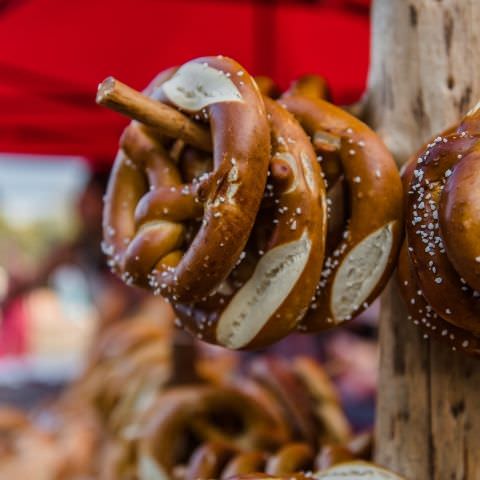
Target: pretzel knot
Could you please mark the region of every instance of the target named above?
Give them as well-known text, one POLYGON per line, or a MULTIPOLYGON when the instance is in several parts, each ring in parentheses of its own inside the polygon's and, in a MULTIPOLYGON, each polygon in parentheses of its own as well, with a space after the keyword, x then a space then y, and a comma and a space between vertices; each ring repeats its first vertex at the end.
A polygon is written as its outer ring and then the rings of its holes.
POLYGON ((182 163, 182 144, 167 136, 155 136, 145 127, 135 122, 128 126, 122 137, 106 196, 104 215, 104 249, 110 260, 110 265, 128 283, 150 288, 155 292, 173 300, 202 298, 212 292, 234 267, 247 241, 258 210, 265 186, 270 147, 269 132, 264 104, 253 79, 235 61, 222 57, 205 57, 186 63, 177 70, 170 70, 156 78, 147 90, 150 97, 186 112, 200 122, 206 122, 210 125, 213 150, 213 170, 187 183, 180 165, 175 162, 176 155, 182 163))
POLYGON ((204 340, 232 348, 249 348, 267 345, 282 338, 295 329, 307 309, 319 279, 325 246, 326 218, 325 188, 314 152, 307 136, 292 115, 271 99, 265 98, 271 134, 272 150, 269 168, 270 176, 259 213, 248 243, 236 267, 215 292, 202 301, 187 303, 175 302, 174 307, 183 325, 190 331, 204 340))
POLYGON ((399 268, 400 285, 412 319, 425 331, 425 337, 432 335, 448 341, 454 350, 459 349, 475 355, 480 354, 480 246, 478 242, 480 231, 480 211, 478 207, 478 193, 480 185, 480 113, 477 105, 457 126, 436 137, 410 161, 403 175, 406 193, 406 224, 407 240, 402 250, 399 268))
POLYGON ((127 113, 143 123, 132 122, 124 132, 107 193, 104 217, 104 246, 112 267, 126 282, 149 288, 171 300, 178 318, 178 325, 204 340, 233 349, 259 348, 279 340, 295 330, 318 331, 348 320, 362 311, 381 291, 393 269, 400 244, 402 215, 401 183, 394 161, 379 138, 365 124, 322 99, 328 94, 324 80, 314 76, 302 77, 278 102, 267 96, 277 96, 278 88, 266 77, 255 82, 235 61, 222 57, 198 59, 159 75, 146 91, 150 100, 125 86, 110 107, 127 113))

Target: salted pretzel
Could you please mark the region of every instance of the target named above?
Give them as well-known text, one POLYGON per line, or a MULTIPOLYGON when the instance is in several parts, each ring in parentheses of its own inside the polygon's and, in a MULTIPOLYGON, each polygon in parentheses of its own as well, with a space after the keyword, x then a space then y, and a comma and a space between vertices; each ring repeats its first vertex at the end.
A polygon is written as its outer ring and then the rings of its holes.
POLYGON ((268 459, 268 455, 266 452, 256 451, 249 452, 245 452, 239 453, 229 460, 222 472, 221 477, 222 479, 226 479, 237 476, 250 474, 253 472, 262 472, 265 470, 265 466, 268 459))
MULTIPOLYGON (((240 65, 227 57, 206 57, 190 61, 173 71, 168 71, 149 86, 151 99, 165 103, 187 113, 198 122, 182 133, 188 137, 190 130, 199 132, 201 119, 209 122, 211 137, 204 131, 202 146, 206 149, 213 148, 213 171, 200 180, 192 183, 185 183, 169 152, 174 140, 166 134, 156 135, 145 127, 133 121, 125 131, 108 186, 104 211, 104 249, 110 260, 110 265, 126 282, 150 288, 155 292, 173 300, 185 300, 200 299, 214 291, 235 265, 247 241, 259 207, 266 181, 270 145, 267 118, 262 99, 254 81, 240 65), (191 225, 196 219, 198 226, 192 229, 191 225)), ((113 81, 104 83, 97 97, 99 102, 114 88, 113 81)), ((179 117, 172 115, 173 127, 179 117)))
POLYGON ((246 475, 241 475, 230 477, 233 480, 261 480, 259 479, 266 480, 306 480, 309 478, 313 478, 309 475, 305 475, 301 473, 290 474, 285 476, 275 475, 271 475, 260 473, 254 473, 246 475))
MULTIPOLYGON (((248 373, 250 379, 258 383, 270 394, 274 401, 280 408, 280 414, 289 427, 291 438, 297 441, 306 442, 314 447, 328 443, 345 443, 351 435, 351 429, 339 402, 338 396, 333 385, 321 367, 314 361, 306 357, 297 357, 288 362, 279 358, 269 357, 256 359, 249 367, 248 373)), ((265 402, 258 390, 254 390, 240 377, 238 384, 252 393, 260 402, 265 402)), ((271 406, 266 401, 267 409, 277 415, 278 409, 271 406)))
POLYGON ((240 390, 230 387, 219 387, 199 386, 197 387, 180 387, 167 392, 160 396, 146 417, 145 427, 138 440, 139 472, 140 479, 145 473, 145 469, 153 469, 168 476, 176 465, 187 460, 188 453, 197 445, 207 442, 225 444, 238 449, 270 449, 286 441, 288 436, 285 426, 278 423, 274 417, 252 398, 244 394, 240 390))
POLYGON ((177 302, 173 304, 183 326, 203 340, 235 349, 261 347, 278 340, 294 330, 308 307, 320 276, 325 246, 326 201, 323 183, 313 150, 306 135, 293 117, 271 99, 265 98, 271 133, 272 153, 269 169, 270 175, 261 208, 249 242, 239 263, 215 293, 204 300, 190 304, 177 302))
POLYGON ((435 312, 431 305, 425 300, 414 269, 408 254, 407 244, 405 241, 400 252, 397 270, 397 276, 398 282, 402 296, 405 300, 408 312, 408 320, 411 321, 421 329, 425 339, 431 338, 435 338, 450 344, 452 349, 460 351, 477 356, 480 355, 480 339, 468 331, 457 327, 445 320, 435 312))
POLYGON ((477 290, 480 272, 478 265, 480 260, 476 239, 480 226, 480 211, 476 204, 475 191, 477 172, 480 159, 479 154, 480 114, 477 108, 473 108, 457 126, 449 129, 434 139, 412 158, 403 172, 403 180, 406 193, 406 224, 407 240, 402 248, 398 271, 399 284, 409 312, 409 318, 423 330, 425 338, 431 336, 446 341, 455 350, 461 350, 474 355, 479 355, 480 311, 480 294, 477 290))
POLYGON ((344 111, 319 98, 291 91, 279 101, 297 118, 312 140, 318 154, 336 151, 348 190, 350 216, 341 241, 326 259, 316 295, 300 327, 304 331, 318 331, 338 324, 355 316, 368 306, 383 288, 394 267, 400 244, 402 216, 402 195, 401 182, 394 160, 378 136, 363 123, 344 111))

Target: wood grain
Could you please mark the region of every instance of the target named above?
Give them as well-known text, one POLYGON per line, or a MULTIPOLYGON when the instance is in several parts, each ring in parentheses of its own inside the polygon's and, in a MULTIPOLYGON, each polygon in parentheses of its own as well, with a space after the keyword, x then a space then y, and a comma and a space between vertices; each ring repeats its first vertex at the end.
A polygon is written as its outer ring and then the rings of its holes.
MULTIPOLYGON (((365 118, 381 135, 400 165, 427 140, 458 120, 462 114, 480 99, 480 0, 375 0, 372 13, 372 47, 368 91, 363 102, 365 118)), ((381 358, 376 431, 376 461, 413 480, 480 480, 480 361, 451 351, 449 347, 436 341, 425 340, 414 325, 408 321, 406 312, 393 279, 382 298, 380 334, 381 358)))

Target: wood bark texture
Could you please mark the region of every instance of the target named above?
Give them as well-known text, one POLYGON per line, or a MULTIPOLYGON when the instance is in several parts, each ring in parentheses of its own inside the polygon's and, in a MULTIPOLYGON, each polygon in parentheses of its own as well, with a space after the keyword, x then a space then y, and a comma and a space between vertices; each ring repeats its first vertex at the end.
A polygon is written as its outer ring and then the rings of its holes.
MULTIPOLYGON (((480 99, 480 0, 374 0, 372 14, 371 70, 364 104, 366 120, 382 137, 400 165, 427 140, 459 120, 460 116, 480 99)), ((409 320, 393 279, 383 296, 380 331, 381 356, 376 433, 376 461, 412 480, 480 480, 480 361, 451 351, 449 347, 434 341, 426 340, 409 320)))

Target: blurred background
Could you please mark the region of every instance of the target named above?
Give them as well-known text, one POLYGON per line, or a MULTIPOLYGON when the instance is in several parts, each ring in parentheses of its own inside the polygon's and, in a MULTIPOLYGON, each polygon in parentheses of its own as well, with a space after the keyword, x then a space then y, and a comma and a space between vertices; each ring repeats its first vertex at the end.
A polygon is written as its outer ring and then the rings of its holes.
MULTIPOLYGON (((223 1, 183 0, 0 0, 0 401, 30 407, 56 393, 81 370, 87 352, 98 330, 137 311, 146 300, 145 294, 126 287, 109 274, 100 250, 102 199, 108 175, 126 119, 95 105, 96 85, 109 74, 140 90, 161 70, 198 56, 222 54, 235 58, 254 75, 270 75, 283 88, 302 73, 317 73, 328 79, 334 102, 343 105, 357 101, 364 91, 367 73, 369 44, 369 0, 227 0, 223 1)), ((346 411, 358 430, 372 425, 377 366, 376 321, 378 306, 374 306, 344 329, 315 338, 296 335, 271 348, 286 357, 296 352, 309 353, 319 358, 338 385, 346 411)))

